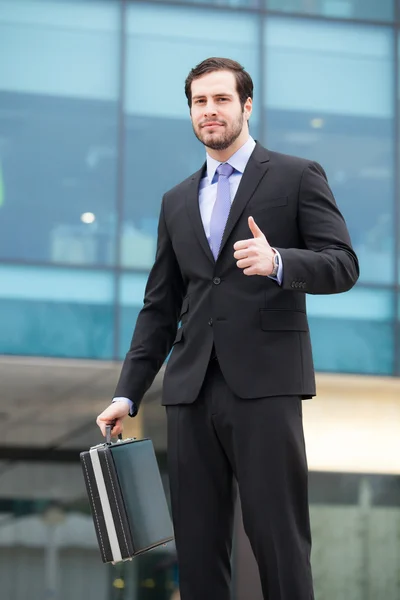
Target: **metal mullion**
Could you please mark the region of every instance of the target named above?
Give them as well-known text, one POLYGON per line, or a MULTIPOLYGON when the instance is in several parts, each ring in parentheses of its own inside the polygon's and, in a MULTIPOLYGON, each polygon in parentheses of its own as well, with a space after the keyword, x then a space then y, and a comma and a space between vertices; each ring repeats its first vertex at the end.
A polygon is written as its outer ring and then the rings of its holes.
MULTIPOLYGON (((217 5, 212 2, 190 3, 183 0, 169 0, 167 3, 159 0, 145 0, 145 4, 151 4, 166 7, 173 7, 188 8, 196 10, 202 9, 206 10, 225 11, 229 11, 233 13, 240 13, 242 12, 253 13, 267 12, 258 7, 232 6, 227 3, 226 5, 217 5)), ((142 4, 144 0, 129 0, 133 4, 137 3, 142 4)))
POLYGON ((118 265, 103 264, 75 263, 64 263, 45 261, 32 261, 17 259, 0 259, 0 267, 21 267, 47 269, 68 270, 72 270, 106 272, 114 272, 142 274, 149 274, 149 269, 144 267, 137 267, 131 268, 118 265))
MULTIPOLYGON (((302 13, 283 12, 267 8, 267 0, 261 0, 260 6, 253 7, 251 6, 232 6, 227 3, 226 5, 217 5, 211 1, 206 3, 190 3, 183 0, 170 0, 166 3, 159 0, 146 0, 146 4, 152 4, 164 6, 186 7, 187 8, 222 11, 229 11, 237 13, 243 12, 252 13, 256 13, 281 17, 291 19, 301 19, 328 22, 344 23, 368 25, 383 26, 391 26, 393 21, 369 20, 358 18, 351 18, 329 17, 323 15, 302 13)), ((144 0, 131 0, 132 3, 142 3, 144 0)))
POLYGON ((276 10, 271 10, 265 9, 270 15, 275 16, 299 20, 308 20, 341 23, 341 24, 348 23, 356 25, 371 25, 380 27, 384 26, 388 27, 393 26, 393 21, 387 20, 388 21, 376 20, 370 20, 359 18, 328 17, 323 15, 316 14, 302 13, 283 12, 276 10))
POLYGON ((114 270, 114 316, 113 357, 114 361, 119 359, 120 325, 121 320, 120 311, 120 282, 122 269, 121 266, 121 238, 124 212, 125 168, 125 114, 124 110, 125 100, 126 76, 126 0, 120 0, 120 26, 119 30, 120 38, 119 71, 118 123, 117 142, 117 173, 116 196, 116 213, 117 217, 115 233, 116 237, 116 262, 117 266, 114 270))
POLYGON ((397 24, 399 20, 399 2, 396 0, 395 5, 395 20, 396 24, 393 29, 394 38, 393 42, 394 50, 394 125, 395 136, 394 159, 394 240, 394 280, 395 284, 394 293, 394 346, 393 359, 394 363, 393 374, 396 376, 400 375, 400 333, 399 310, 399 299, 400 283, 399 279, 400 239, 400 175, 399 171, 400 167, 399 128, 400 124, 399 111, 399 32, 397 24))
MULTIPOLYGON (((33 262, 10 259, 0 260, 0 267, 13 267, 51 269, 56 269, 60 271, 66 270, 91 271, 109 273, 116 273, 120 276, 126 274, 145 275, 149 275, 149 268, 131 267, 125 267, 118 265, 101 265, 95 264, 91 265, 87 264, 59 263, 53 262, 37 261, 33 262)), ((381 283, 361 281, 357 283, 357 288, 380 289, 400 293, 400 283, 381 283)))
POLYGON ((266 53, 265 36, 265 32, 267 15, 260 15, 259 21, 259 37, 258 41, 259 61, 259 78, 260 92, 259 97, 260 101, 259 118, 259 124, 260 138, 263 145, 266 146, 266 125, 267 121, 266 116, 266 96, 265 92, 266 86, 266 67, 265 69, 266 62, 265 57, 266 53))
MULTIPOLYGON (((170 0, 166 3, 159 0, 146 0, 146 4, 152 4, 164 6, 168 6, 185 7, 189 8, 222 11, 229 11, 239 13, 241 12, 266 14, 291 19, 300 19, 313 20, 325 22, 348 23, 352 24, 382 26, 392 26, 393 22, 388 20, 353 18, 329 17, 323 15, 280 11, 267 8, 267 0, 261 0, 261 5, 257 7, 245 6, 232 6, 227 3, 226 5, 217 5, 211 1, 206 3, 190 3, 183 0, 170 0)), ((133 3, 142 3, 144 0, 129 0, 133 3)))

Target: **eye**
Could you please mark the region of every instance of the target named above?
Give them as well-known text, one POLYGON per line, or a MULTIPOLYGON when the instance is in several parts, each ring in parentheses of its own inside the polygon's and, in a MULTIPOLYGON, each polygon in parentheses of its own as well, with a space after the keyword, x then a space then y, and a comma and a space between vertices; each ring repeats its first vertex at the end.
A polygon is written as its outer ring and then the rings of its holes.
POLYGON ((202 104, 204 103, 204 99, 196 99, 194 103, 198 105, 198 104, 202 104))

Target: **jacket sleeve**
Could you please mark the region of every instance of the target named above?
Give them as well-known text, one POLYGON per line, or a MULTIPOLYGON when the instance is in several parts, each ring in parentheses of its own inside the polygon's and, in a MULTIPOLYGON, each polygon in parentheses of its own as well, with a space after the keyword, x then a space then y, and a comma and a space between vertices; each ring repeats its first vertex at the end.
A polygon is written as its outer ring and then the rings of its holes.
POLYGON ((359 276, 359 266, 357 257, 352 248, 349 234, 343 217, 338 208, 333 195, 328 184, 324 169, 317 163, 309 163, 303 171, 299 188, 298 209, 298 225, 304 248, 277 248, 281 256, 283 264, 283 278, 282 287, 287 290, 301 291, 313 294, 332 294, 346 291, 352 288, 359 276))
POLYGON ((138 316, 130 347, 124 361, 114 397, 126 397, 134 403, 135 409, 132 416, 136 414, 142 399, 163 364, 171 349, 175 338, 180 310, 184 293, 184 285, 181 273, 166 225, 164 212, 165 198, 164 196, 159 219, 156 257, 154 264, 149 275, 146 287, 143 307, 138 316))

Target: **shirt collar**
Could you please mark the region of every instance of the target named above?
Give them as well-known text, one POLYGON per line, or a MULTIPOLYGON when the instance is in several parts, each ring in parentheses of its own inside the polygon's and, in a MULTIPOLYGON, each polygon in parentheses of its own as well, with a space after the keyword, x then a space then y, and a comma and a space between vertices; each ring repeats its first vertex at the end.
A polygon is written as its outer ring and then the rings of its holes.
MULTIPOLYGON (((237 172, 243 174, 244 170, 256 145, 256 143, 250 135, 249 138, 243 146, 236 151, 227 161, 237 172)), ((209 184, 211 184, 214 178, 216 171, 217 167, 222 163, 214 159, 207 154, 207 177, 209 181, 209 184)))

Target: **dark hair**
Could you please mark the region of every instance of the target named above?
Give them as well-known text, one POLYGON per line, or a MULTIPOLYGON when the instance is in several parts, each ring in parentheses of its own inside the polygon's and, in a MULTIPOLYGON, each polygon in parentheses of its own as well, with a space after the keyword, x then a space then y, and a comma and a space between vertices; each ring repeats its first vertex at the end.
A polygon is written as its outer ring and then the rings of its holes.
POLYGON ((244 67, 237 62, 227 58, 219 58, 213 57, 204 60, 191 70, 185 82, 185 93, 188 100, 188 104, 191 109, 192 102, 192 95, 191 88, 192 82, 206 74, 218 71, 230 71, 235 75, 236 81, 236 87, 242 108, 249 97, 253 99, 253 82, 249 74, 245 71, 244 67))

